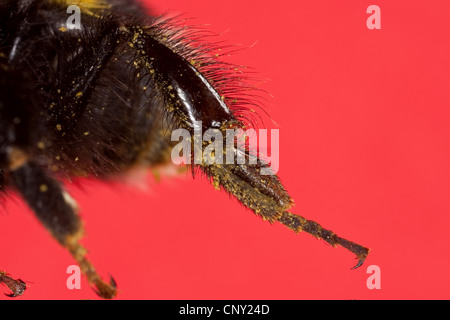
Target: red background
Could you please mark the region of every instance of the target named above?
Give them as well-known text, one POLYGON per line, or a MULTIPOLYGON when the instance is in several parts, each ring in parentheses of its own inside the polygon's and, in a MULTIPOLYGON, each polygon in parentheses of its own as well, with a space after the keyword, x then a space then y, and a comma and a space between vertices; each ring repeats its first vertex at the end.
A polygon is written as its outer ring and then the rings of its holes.
MULTIPOLYGON (((320 223, 343 237, 367 246, 372 250, 365 264, 357 270, 349 270, 355 264, 354 255, 341 248, 334 249, 306 234, 296 235, 284 226, 265 223, 222 192, 215 191, 205 180, 182 175, 178 178, 164 178, 160 184, 151 183, 148 192, 131 187, 90 183, 82 190, 69 184, 68 188, 81 207, 87 233, 84 242, 90 251, 89 257, 104 276, 111 272, 119 284, 120 299, 449 299, 448 249, 450 160, 449 25, 450 4, 446 1, 362 1, 236 0, 218 1, 196 0, 154 0, 152 4, 155 12, 161 13, 169 9, 196 18, 195 24, 209 24, 208 29, 223 34, 220 38, 229 44, 238 44, 245 49, 231 59, 237 63, 253 67, 264 81, 260 86, 271 94, 265 108, 280 126, 280 176, 296 202, 295 212, 320 223), (368 30, 366 8, 373 3, 381 7, 381 30, 368 30), (381 268, 381 290, 368 290, 366 268, 375 264, 381 268)), ((81 290, 68 290, 66 269, 74 261, 37 222, 31 212, 19 203, 8 202, 1 217, 1 268, 28 282, 30 288, 21 299, 97 299, 83 277, 81 290)))

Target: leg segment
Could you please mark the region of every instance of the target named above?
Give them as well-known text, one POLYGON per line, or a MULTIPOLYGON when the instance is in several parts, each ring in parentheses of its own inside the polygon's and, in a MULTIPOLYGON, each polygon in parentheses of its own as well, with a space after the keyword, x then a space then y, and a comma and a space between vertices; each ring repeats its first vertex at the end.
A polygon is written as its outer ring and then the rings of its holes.
POLYGON ((26 289, 26 286, 25 282, 20 279, 14 279, 9 276, 6 272, 2 271, 0 271, 0 284, 6 285, 11 291, 10 295, 5 293, 5 295, 12 298, 17 297, 22 295, 26 289))
POLYGON ((337 236, 336 234, 331 231, 327 230, 323 228, 317 223, 313 221, 305 219, 301 216, 293 214, 288 212, 284 212, 278 220, 281 223, 297 233, 304 231, 312 235, 317 238, 325 241, 333 246, 340 245, 356 255, 358 262, 352 269, 355 269, 361 266, 364 262, 369 252, 369 249, 357 244, 337 236))
MULTIPOLYGON (((56 240, 69 251, 78 263, 82 271, 87 277, 89 282, 95 286, 97 294, 103 298, 114 298, 117 292, 115 283, 112 278, 108 285, 100 277, 91 263, 86 258, 86 251, 79 242, 83 234, 83 230, 81 221, 77 213, 77 209, 75 201, 66 193, 58 182, 47 174, 44 169, 32 162, 29 162, 25 154, 17 149, 10 153, 9 174, 12 183, 25 201, 34 212, 39 220, 49 231, 56 240)), ((20 287, 15 290, 14 283, 7 278, 3 278, 9 283, 3 282, 12 287, 7 283, 12 284, 13 295, 16 292, 20 293, 20 287)))

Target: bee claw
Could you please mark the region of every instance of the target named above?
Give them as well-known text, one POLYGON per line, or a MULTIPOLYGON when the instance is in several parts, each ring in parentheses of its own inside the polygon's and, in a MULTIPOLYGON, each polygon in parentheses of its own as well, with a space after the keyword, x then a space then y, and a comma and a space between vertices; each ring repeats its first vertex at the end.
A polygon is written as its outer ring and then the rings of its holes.
POLYGON ((4 293, 4 295, 10 298, 14 298, 18 296, 17 295, 13 293, 7 294, 8 293, 4 293))
POLYGON ((116 297, 117 293, 117 284, 114 278, 110 275, 110 279, 109 284, 105 283, 102 279, 98 280, 95 284, 95 287, 98 289, 93 288, 93 290, 100 298, 107 299, 112 299, 116 297))
POLYGON ((109 274, 110 280, 110 285, 116 289, 117 289, 117 284, 114 278, 110 275, 109 274))
POLYGON ((363 257, 356 257, 359 259, 357 264, 353 267, 350 269, 352 270, 356 269, 363 265, 364 262, 366 258, 366 256, 361 256, 363 257))
POLYGON ((16 280, 8 276, 7 276, 5 272, 0 271, 0 283, 2 283, 6 285, 11 291, 11 293, 10 294, 4 293, 6 297, 14 298, 22 295, 26 289, 26 284, 23 280, 19 279, 16 280))

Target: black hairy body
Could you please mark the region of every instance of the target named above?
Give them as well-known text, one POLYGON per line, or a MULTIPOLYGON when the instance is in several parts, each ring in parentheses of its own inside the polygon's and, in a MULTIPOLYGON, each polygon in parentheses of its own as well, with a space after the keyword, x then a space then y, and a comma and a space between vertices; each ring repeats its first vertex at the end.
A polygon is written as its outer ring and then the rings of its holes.
MULTIPOLYGON (((244 128, 245 111, 248 106, 247 91, 251 88, 233 66, 221 62, 211 53, 213 46, 208 47, 197 41, 195 32, 178 27, 176 22, 144 16, 144 10, 134 1, 119 1, 7 0, 0 4, 0 177, 2 191, 13 190, 19 194, 60 244, 69 250, 101 297, 112 298, 117 294, 115 280, 105 283, 85 256, 85 249, 78 243, 83 233, 76 203, 63 189, 61 181, 72 177, 91 176, 101 179, 110 179, 137 166, 146 168, 169 162, 173 143, 170 138, 173 128, 183 128, 192 132, 196 121, 202 121, 203 129, 214 128, 223 132, 230 128, 244 128), (67 28, 67 6, 78 3, 83 17, 81 30, 67 28)), ((258 160, 258 164, 199 164, 192 167, 193 171, 198 170, 211 179, 214 185, 225 190, 258 215, 269 222, 280 222, 296 232, 305 231, 334 245, 340 245, 355 253, 361 266, 368 253, 368 249, 339 237, 316 223, 289 212, 294 203, 276 175, 260 175, 261 169, 267 165, 258 160)), ((6 284, 16 296, 25 292, 24 284, 0 272, 0 283, 6 284)))

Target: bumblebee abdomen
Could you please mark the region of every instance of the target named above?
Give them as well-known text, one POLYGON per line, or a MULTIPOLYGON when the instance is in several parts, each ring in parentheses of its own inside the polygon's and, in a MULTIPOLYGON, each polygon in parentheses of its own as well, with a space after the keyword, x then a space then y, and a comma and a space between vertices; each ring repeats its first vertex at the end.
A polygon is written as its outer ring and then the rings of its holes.
MULTIPOLYGON (((91 30, 76 37, 65 37, 63 47, 70 48, 79 44, 80 58, 72 56, 70 60, 60 60, 58 73, 64 75, 62 80, 58 80, 52 93, 52 102, 49 108, 48 126, 53 135, 51 145, 56 157, 62 158, 63 169, 78 174, 93 174, 97 176, 107 175, 127 168, 146 158, 153 145, 157 147, 156 154, 160 152, 159 148, 168 146, 161 133, 169 123, 168 116, 163 114, 162 102, 154 91, 151 78, 140 72, 140 68, 136 63, 135 54, 126 42, 122 41, 118 35, 119 23, 110 17, 100 29, 91 30)), ((60 56, 64 59, 69 56, 66 51, 60 56)), ((96 24, 103 24, 102 19, 96 24)))

